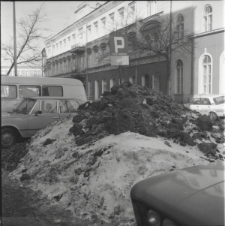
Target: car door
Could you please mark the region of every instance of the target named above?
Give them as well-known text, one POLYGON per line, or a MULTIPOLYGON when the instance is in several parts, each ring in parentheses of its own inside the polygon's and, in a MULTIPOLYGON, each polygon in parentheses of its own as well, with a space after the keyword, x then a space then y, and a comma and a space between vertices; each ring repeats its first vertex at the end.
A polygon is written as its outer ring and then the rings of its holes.
POLYGON ((195 110, 195 111, 199 112, 199 109, 201 98, 195 97, 197 98, 193 98, 191 102, 189 107, 190 107, 191 110, 195 110))
POLYGON ((58 120, 60 119, 59 112, 58 114, 57 100, 39 100, 34 107, 29 115, 29 135, 32 136, 38 131, 41 129, 42 129, 48 125, 48 124, 58 120), (36 112, 40 111, 39 112, 39 113, 36 112))
POLYGON ((199 107, 199 112, 204 115, 204 114, 207 115, 208 115, 210 111, 211 103, 209 99, 210 98, 201 98, 200 104, 199 107))

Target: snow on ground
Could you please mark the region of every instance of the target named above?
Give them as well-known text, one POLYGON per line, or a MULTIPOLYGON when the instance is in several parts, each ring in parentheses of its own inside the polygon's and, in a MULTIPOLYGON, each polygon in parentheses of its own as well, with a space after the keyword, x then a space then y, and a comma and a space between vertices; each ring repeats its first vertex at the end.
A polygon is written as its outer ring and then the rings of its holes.
POLYGON ((128 132, 118 135, 112 135, 105 137, 94 143, 77 147, 75 143, 75 137, 68 131, 72 125, 72 117, 61 122, 55 122, 53 127, 49 126, 37 133, 34 137, 29 147, 29 151, 17 169, 11 173, 11 177, 15 178, 19 180, 23 174, 27 174, 32 178, 21 182, 21 186, 27 186, 33 189, 42 191, 43 195, 66 208, 70 210, 76 215, 94 221, 97 219, 109 222, 114 222, 118 221, 118 225, 131 225, 134 219, 130 196, 131 187, 137 182, 145 178, 174 170, 201 164, 210 164, 205 159, 203 153, 199 151, 197 147, 186 146, 182 146, 164 138, 159 138, 147 137, 136 133, 128 132), (47 138, 53 139, 54 143, 43 146, 47 138))

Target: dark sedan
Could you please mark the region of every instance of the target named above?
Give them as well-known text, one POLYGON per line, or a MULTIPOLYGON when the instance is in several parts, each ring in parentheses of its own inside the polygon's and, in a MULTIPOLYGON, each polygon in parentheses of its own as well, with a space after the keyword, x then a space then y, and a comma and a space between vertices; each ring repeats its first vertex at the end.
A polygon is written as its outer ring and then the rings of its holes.
POLYGON ((225 184, 224 173, 225 167, 224 162, 216 162, 218 163, 208 165, 192 167, 160 175, 141 181, 134 185, 131 191, 131 197, 136 221, 138 226, 225 226, 225 214, 224 207, 225 201, 224 188, 225 184))

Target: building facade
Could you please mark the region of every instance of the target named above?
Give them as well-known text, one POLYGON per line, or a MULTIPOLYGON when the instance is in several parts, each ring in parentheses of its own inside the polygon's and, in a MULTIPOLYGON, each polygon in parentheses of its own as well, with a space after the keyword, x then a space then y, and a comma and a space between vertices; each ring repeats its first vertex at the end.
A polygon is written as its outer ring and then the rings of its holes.
MULTIPOLYGON (((30 77, 42 77, 42 68, 40 67, 32 67, 25 64, 18 64, 17 67, 17 76, 30 77)), ((12 59, 5 57, 7 56, 2 56, 1 59, 1 76, 7 76, 7 74, 9 70, 12 63, 12 59)), ((9 76, 15 76, 15 73, 14 68, 13 68, 10 73, 9 76)))
MULTIPOLYGON (((183 103, 187 103, 194 94, 205 93, 223 93, 224 73, 224 8, 223 1, 214 1, 210 2, 202 1, 109 1, 107 2, 99 2, 94 9, 90 4, 92 2, 84 2, 80 4, 75 12, 77 20, 71 25, 62 31, 46 40, 46 47, 47 61, 45 74, 48 76, 78 78, 83 82, 86 88, 87 95, 89 99, 98 99, 103 92, 110 89, 115 84, 119 84, 122 76, 122 81, 129 80, 135 84, 149 87, 164 92, 168 91, 171 96, 177 101, 183 103), (179 47, 171 53, 169 62, 166 58, 151 51, 144 51, 140 54, 129 47, 129 65, 120 67, 110 65, 109 33, 114 32, 125 32, 128 36, 129 44, 132 44, 132 37, 143 35, 148 31, 154 31, 154 29, 168 19, 170 20, 171 31, 175 29, 178 37, 188 36, 190 40, 189 50, 185 51, 179 47), (168 75, 168 69, 170 73, 169 81, 165 79, 168 75), (169 83, 169 90, 166 88, 169 83)), ((150 41, 156 41, 150 37, 150 41)))

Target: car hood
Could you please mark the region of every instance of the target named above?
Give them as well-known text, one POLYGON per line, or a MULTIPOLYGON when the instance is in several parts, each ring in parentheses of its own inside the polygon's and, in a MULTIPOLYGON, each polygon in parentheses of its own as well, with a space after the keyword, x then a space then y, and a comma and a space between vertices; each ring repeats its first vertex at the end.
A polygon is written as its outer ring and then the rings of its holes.
POLYGON ((187 225, 197 226, 216 225, 214 226, 224 225, 224 205, 225 201, 224 194, 224 164, 220 162, 214 165, 192 167, 153 177, 140 182, 135 185, 134 186, 131 191, 131 198, 134 200, 139 201, 149 206, 151 206, 180 223, 187 225))

